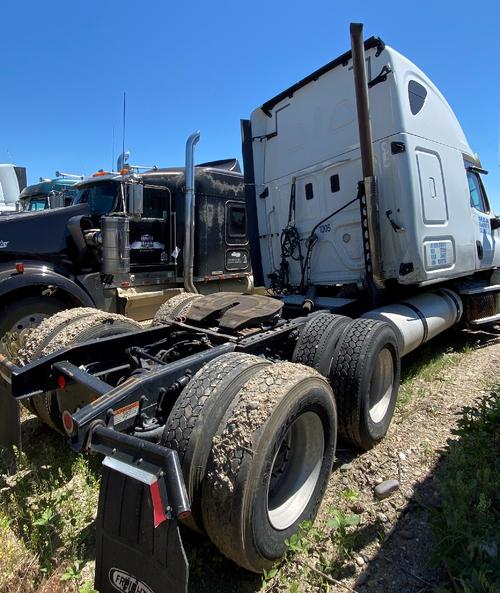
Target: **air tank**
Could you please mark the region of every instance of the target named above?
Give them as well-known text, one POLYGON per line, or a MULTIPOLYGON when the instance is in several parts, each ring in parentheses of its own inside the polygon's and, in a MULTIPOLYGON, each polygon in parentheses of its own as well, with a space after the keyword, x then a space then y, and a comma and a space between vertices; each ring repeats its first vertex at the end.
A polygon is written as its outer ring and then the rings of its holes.
POLYGON ((407 354, 429 340, 456 324, 461 318, 463 311, 463 305, 459 296, 451 290, 442 288, 438 290, 432 291, 366 312, 362 317, 384 321, 390 324, 396 332, 401 356, 407 354))
POLYGON ((118 274, 126 274, 130 272, 130 256, 129 233, 129 219, 125 216, 103 216, 101 219, 102 241, 102 273, 114 275, 118 274))

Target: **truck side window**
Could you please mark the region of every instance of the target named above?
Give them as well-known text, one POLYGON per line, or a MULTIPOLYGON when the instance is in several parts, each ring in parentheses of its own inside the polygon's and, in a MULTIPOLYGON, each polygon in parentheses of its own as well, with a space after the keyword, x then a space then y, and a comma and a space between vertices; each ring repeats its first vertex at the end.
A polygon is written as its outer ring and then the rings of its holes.
POLYGON ((245 237, 246 233, 246 211, 244 206, 237 205, 233 204, 228 204, 228 220, 227 225, 228 233, 229 237, 239 237, 237 238, 245 237))
POLYGON ((78 203, 88 203, 89 199, 90 191, 90 189, 86 189, 82 191, 78 199, 78 203))
POLYGON ((90 207, 91 211, 94 215, 104 215, 113 211, 119 187, 114 181, 109 182, 99 182, 94 185, 82 189, 77 199, 77 203, 88 203, 90 207))
POLYGON ((419 113, 423 107, 427 94, 427 90, 421 84, 414 80, 410 80, 408 84, 408 93, 410 109, 412 114, 415 115, 419 113))
POLYGON ((470 195, 470 202, 472 207, 481 212, 485 213, 489 213, 490 209, 488 201, 477 173, 471 171, 467 171, 467 176, 470 195))
POLYGON ((161 219, 167 218, 168 204, 169 195, 167 190, 163 188, 153 187, 145 185, 143 199, 143 211, 142 218, 161 219))

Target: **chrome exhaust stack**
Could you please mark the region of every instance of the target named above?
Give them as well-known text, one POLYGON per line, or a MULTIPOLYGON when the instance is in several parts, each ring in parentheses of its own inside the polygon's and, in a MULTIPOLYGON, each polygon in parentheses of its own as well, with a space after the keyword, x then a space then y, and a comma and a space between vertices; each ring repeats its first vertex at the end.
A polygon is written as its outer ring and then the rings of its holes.
POLYGON ((186 143, 185 166, 185 219, 184 252, 183 257, 184 279, 184 287, 187 292, 198 293, 193 281, 194 273, 194 231, 195 209, 195 173, 194 156, 195 146, 198 142, 200 138, 200 132, 196 131, 190 135, 186 143))
POLYGON ((382 287, 383 283, 381 259, 380 234, 378 211, 378 197, 372 139, 372 131, 369 111, 368 92, 365 64, 365 52, 363 40, 363 25, 359 23, 350 23, 350 30, 353 68, 361 157, 364 183, 365 205, 361 205, 362 213, 366 207, 366 216, 362 216, 363 234, 363 241, 368 243, 365 247, 365 261, 367 275, 376 287, 382 287), (367 231, 368 237, 365 237, 367 231))

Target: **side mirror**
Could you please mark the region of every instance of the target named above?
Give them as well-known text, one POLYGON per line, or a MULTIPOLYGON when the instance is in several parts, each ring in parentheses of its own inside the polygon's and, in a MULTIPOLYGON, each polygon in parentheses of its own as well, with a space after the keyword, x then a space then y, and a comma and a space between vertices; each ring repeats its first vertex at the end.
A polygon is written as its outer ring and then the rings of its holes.
POLYGON ((47 196, 48 206, 49 209, 54 209, 64 207, 64 198, 62 192, 58 192, 53 190, 51 190, 47 196))
POLYGON ((143 185, 140 183, 130 183, 126 185, 127 189, 127 206, 128 214, 133 217, 140 217, 143 212, 143 185))
POLYGON ((500 216, 498 216, 496 217, 491 219, 491 229, 494 230, 499 229, 500 227, 500 216))

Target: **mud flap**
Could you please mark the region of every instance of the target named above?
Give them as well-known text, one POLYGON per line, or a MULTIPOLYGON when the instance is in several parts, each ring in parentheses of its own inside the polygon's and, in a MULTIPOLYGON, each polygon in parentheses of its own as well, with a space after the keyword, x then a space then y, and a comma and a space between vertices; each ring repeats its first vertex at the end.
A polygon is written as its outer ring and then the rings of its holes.
POLYGON ((17 447, 20 451, 22 446, 21 435, 20 408, 19 402, 10 394, 10 380, 0 373, 0 449, 5 449, 2 453, 10 469, 15 472, 15 457, 12 447, 17 447))
POLYGON ((151 477, 125 475, 120 464, 106 458, 103 469, 96 526, 97 530, 95 588, 102 593, 187 593, 188 579, 188 564, 177 522, 168 512, 166 487, 164 478, 150 474, 151 477))

